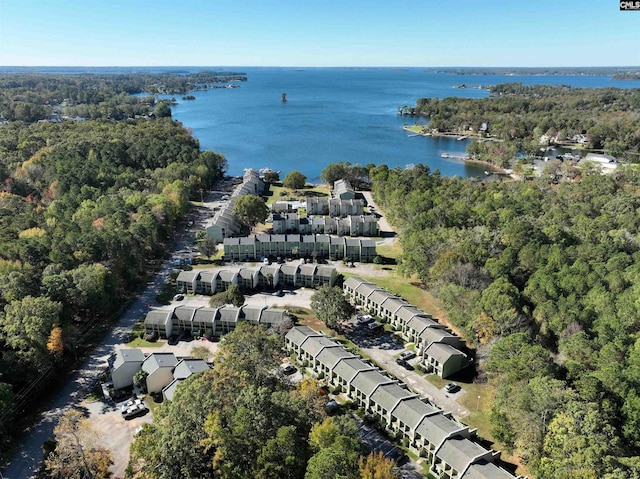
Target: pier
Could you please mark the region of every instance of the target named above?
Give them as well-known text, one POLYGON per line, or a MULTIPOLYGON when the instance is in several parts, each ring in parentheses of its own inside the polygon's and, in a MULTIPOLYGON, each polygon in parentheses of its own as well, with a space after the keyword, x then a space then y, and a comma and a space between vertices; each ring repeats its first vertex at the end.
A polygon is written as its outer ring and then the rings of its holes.
POLYGON ((441 153, 441 158, 458 160, 465 161, 470 160, 471 156, 467 154, 451 153, 441 153))

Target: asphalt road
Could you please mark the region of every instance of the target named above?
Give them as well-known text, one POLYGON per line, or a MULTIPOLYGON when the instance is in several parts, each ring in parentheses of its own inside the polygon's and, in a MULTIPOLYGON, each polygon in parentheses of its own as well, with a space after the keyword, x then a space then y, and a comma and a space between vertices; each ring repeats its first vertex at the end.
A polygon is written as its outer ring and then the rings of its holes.
POLYGON ((174 258, 187 253, 190 249, 190 244, 196 230, 204 220, 206 210, 201 209, 194 225, 181 232, 175 239, 175 254, 164 262, 155 277, 121 315, 112 331, 106 335, 102 343, 91 354, 60 390, 56 392, 44 409, 36 422, 23 436, 17 445, 11 459, 1 471, 1 477, 5 479, 26 479, 34 477, 42 462, 42 444, 51 436, 60 416, 68 409, 74 407, 81 408, 82 401, 92 389, 107 366, 107 360, 112 353, 114 346, 124 342, 133 325, 148 312, 149 306, 155 303, 155 298, 166 282, 173 267, 174 258))

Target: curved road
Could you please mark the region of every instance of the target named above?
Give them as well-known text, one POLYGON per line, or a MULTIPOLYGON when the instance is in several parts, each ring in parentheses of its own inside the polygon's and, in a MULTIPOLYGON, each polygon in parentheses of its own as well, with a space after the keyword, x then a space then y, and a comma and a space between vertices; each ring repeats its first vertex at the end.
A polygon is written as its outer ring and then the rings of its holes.
POLYGON ((155 303, 155 298, 166 282, 172 269, 174 258, 187 253, 187 245, 192 240, 194 232, 203 223, 206 209, 196 209, 197 223, 177 235, 174 244, 174 256, 164 262, 155 277, 128 307, 124 311, 112 330, 94 350, 67 382, 51 399, 35 424, 25 432, 11 459, 1 471, 0 478, 9 479, 26 479, 34 477, 41 465, 43 458, 41 446, 51 436, 60 416, 71 407, 79 405, 96 384, 100 375, 107 366, 107 361, 115 345, 123 343, 135 323, 147 313, 151 304, 155 303))

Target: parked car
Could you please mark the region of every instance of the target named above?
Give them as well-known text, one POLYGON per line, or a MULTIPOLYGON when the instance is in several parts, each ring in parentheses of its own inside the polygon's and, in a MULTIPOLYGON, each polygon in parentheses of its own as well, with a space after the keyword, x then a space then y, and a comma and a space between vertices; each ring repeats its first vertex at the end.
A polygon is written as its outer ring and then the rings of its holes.
POLYGON ((127 410, 135 406, 138 406, 142 404, 142 400, 140 399, 130 399, 126 401, 126 402, 122 404, 121 409, 121 413, 124 415, 127 410))
POLYGON ((416 357, 416 353, 412 351, 408 350, 400 354, 399 357, 401 359, 407 361, 411 359, 416 357))
POLYGON ((138 404, 133 406, 122 412, 124 419, 131 419, 140 415, 145 415, 148 411, 147 405, 142 404, 138 404))
POLYGON ((373 318, 369 315, 363 315, 359 314, 357 315, 356 316, 356 320, 358 324, 366 324, 371 322, 373 318))
POLYGON ((291 375, 297 372, 297 368, 292 364, 289 363, 282 366, 282 372, 286 375, 291 375))
POLYGON ((173 298, 174 301, 182 301, 184 298, 184 294, 176 294, 173 298))
POLYGON ((414 370, 414 367, 405 360, 401 359, 402 358, 397 358, 396 361, 396 363, 408 370, 414 370))
POLYGON ((168 339, 167 344, 170 345, 174 345, 178 344, 179 340, 178 336, 176 335, 171 335, 168 339))
POLYGON ((459 385, 453 382, 449 383, 445 386, 445 391, 449 393, 454 393, 460 390, 461 389, 459 385))
POLYGON ((371 322, 367 324, 367 329, 369 333, 370 334, 374 334, 383 330, 383 325, 379 323, 375 322, 371 322))

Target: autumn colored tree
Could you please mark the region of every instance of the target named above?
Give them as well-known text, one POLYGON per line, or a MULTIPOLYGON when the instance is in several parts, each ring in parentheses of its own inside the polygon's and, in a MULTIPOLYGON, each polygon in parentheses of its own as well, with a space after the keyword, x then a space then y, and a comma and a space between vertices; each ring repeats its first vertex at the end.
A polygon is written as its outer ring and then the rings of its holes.
POLYGON ((396 469, 395 471, 396 464, 394 460, 385 457, 382 451, 372 452, 366 457, 361 456, 359 461, 360 479, 397 479, 400 477, 396 469))
POLYGON ((58 424, 54 429, 55 450, 45 459, 45 468, 51 479, 105 479, 111 476, 109 467, 113 462, 111 452, 103 447, 97 445, 97 435, 91 428, 87 420, 79 410, 71 409, 62 415, 58 424))
POLYGON ((56 358, 60 358, 64 351, 63 332, 61 326, 55 326, 52 330, 47 343, 47 348, 56 358))

